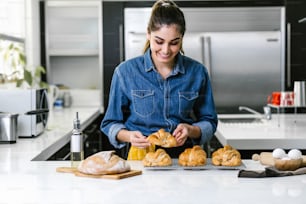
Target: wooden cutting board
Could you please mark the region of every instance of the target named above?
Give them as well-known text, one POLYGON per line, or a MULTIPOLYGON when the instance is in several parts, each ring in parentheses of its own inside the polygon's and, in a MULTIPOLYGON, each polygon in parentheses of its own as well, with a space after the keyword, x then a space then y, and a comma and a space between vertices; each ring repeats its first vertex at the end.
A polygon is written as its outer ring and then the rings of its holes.
MULTIPOLYGON (((262 152, 259 154, 253 154, 252 159, 256 161, 261 161, 259 162, 263 165, 274 166, 274 159, 272 155, 272 152, 262 152)), ((303 158, 302 167, 305 167, 306 165, 306 155, 303 155, 302 158, 303 158)))
POLYGON ((70 167, 58 167, 57 169, 56 167, 56 172, 67 173, 72 173, 76 176, 82 177, 97 178, 114 179, 121 179, 130 177, 143 174, 141 170, 131 170, 127 172, 117 174, 103 175, 92 175, 86 174, 79 172, 76 168, 70 167))

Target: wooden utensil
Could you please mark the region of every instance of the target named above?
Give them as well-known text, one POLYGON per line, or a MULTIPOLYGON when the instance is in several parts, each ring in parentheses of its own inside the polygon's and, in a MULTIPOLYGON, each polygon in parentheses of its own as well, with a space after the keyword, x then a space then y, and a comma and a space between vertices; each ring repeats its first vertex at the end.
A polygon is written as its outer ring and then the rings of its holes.
POLYGON ((127 172, 115 174, 105 175, 94 175, 86 174, 79 172, 76 168, 72 167, 58 167, 57 169, 56 167, 56 172, 67 173, 72 173, 76 176, 82 177, 97 178, 114 179, 121 179, 130 177, 143 174, 141 170, 131 170, 127 172))
MULTIPOLYGON (((274 166, 274 159, 272 155, 272 152, 262 152, 259 154, 254 154, 252 155, 252 159, 255 161, 259 161, 262 165, 273 166, 274 166)), ((303 155, 302 157, 303 161, 301 165, 301 167, 305 167, 306 165, 306 155, 303 155)))

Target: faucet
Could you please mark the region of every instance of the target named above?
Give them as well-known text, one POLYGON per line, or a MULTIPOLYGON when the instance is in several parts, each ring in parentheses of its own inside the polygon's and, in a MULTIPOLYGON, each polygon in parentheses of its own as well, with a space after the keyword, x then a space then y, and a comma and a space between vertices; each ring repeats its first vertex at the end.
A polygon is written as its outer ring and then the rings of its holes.
POLYGON ((264 118, 268 120, 269 120, 273 117, 270 116, 272 116, 271 114, 271 110, 269 106, 264 106, 264 116, 260 113, 248 107, 244 106, 239 106, 239 111, 240 111, 244 110, 259 116, 262 118, 264 118))
POLYGON ((262 116, 261 113, 258 112, 248 107, 244 106, 239 106, 239 111, 240 111, 244 110, 254 114, 257 115, 262 116))

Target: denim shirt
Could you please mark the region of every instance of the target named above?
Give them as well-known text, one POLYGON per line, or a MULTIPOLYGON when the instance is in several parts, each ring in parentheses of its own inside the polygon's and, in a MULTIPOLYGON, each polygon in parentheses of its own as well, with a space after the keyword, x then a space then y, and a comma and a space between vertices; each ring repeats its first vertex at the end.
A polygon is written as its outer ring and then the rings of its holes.
POLYGON ((198 144, 202 144, 211 139, 217 127, 217 116, 214 103, 212 90, 207 70, 202 64, 194 60, 179 53, 176 57, 176 64, 170 75, 165 79, 157 72, 152 61, 150 49, 148 49, 144 55, 125 61, 116 67, 112 80, 108 105, 107 110, 101 124, 101 129, 108 137, 111 144, 116 148, 121 148, 127 144, 117 140, 116 136, 121 129, 126 129, 132 131, 139 131, 146 136, 162 128, 172 133, 179 123, 186 123, 200 127, 201 131, 201 135, 200 139, 192 141, 198 144))

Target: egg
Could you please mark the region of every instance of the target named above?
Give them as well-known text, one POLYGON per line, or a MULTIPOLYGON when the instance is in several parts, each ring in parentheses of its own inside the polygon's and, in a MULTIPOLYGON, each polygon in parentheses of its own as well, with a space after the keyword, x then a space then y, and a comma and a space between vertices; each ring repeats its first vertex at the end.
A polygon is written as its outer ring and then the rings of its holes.
POLYGON ((288 152, 288 157, 291 159, 298 159, 302 158, 302 154, 300 150, 296 149, 293 149, 288 152))
POLYGON ((273 150, 272 155, 274 158, 282 159, 283 158, 287 156, 286 152, 282 149, 281 148, 277 148, 273 150))

